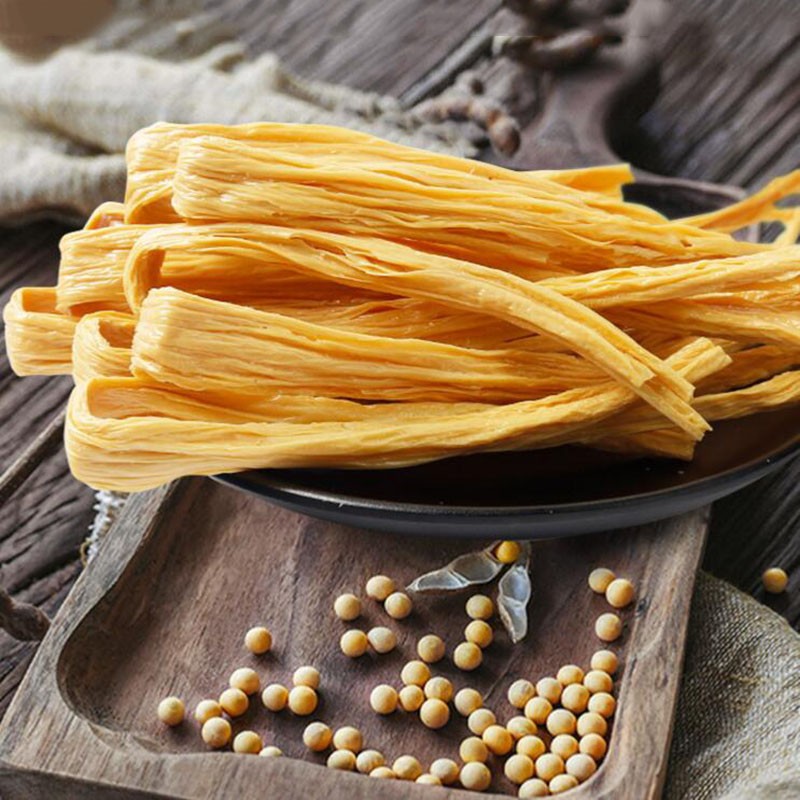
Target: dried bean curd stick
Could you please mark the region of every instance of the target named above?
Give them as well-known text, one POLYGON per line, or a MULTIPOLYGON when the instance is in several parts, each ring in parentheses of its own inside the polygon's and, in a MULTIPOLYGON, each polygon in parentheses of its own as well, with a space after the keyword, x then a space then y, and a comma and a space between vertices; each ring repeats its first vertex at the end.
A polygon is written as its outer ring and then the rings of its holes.
POLYGON ((694 455, 696 443, 683 432, 677 429, 660 429, 662 430, 643 431, 636 434, 622 435, 616 433, 612 436, 589 439, 580 443, 586 446, 601 450, 632 456, 660 457, 690 461, 694 455))
MULTIPOLYGON (((698 398, 696 405, 706 418, 713 421, 740 417, 793 405, 800 401, 800 372, 786 372, 754 386, 741 389, 698 398)), ((630 436, 614 434, 608 437, 587 437, 583 442, 593 447, 624 452, 640 452, 690 460, 694 450, 694 444, 683 432, 676 429, 654 429, 650 431, 642 431, 630 436)))
MULTIPOLYGON (((546 179, 578 190, 608 195, 617 200, 621 199, 621 186, 634 180, 630 168, 624 163, 593 168, 556 171, 518 172, 482 162, 473 161, 394 144, 363 133, 329 126, 258 123, 233 126, 217 125, 178 125, 166 123, 157 123, 136 133, 130 139, 126 152, 128 179, 126 194, 126 220, 130 222, 151 223, 175 222, 181 220, 171 206, 172 182, 180 145, 184 141, 206 135, 228 138, 234 141, 262 144, 272 149, 280 147, 327 148, 322 151, 341 159, 345 152, 358 159, 367 154, 382 156, 387 160, 441 167, 484 178, 507 181, 523 190, 528 189, 528 175, 537 180, 546 179)), ((638 207, 639 212, 658 219, 656 212, 638 207)))
POLYGON ((4 311, 9 356, 14 369, 32 374, 72 373, 76 381, 66 424, 67 453, 76 475, 99 487, 136 490, 184 475, 272 466, 395 467, 467 452, 540 448, 575 443, 617 452, 689 459, 709 422, 800 404, 800 248, 792 245, 800 230, 800 210, 776 205, 800 187, 800 170, 778 179, 752 196, 719 211, 670 222, 653 210, 622 201, 621 186, 632 178, 625 164, 589 170, 521 172, 409 148, 338 128, 271 124, 182 126, 160 123, 136 134, 129 144, 127 203, 104 203, 91 215, 84 230, 64 237, 57 288, 19 290, 4 311), (781 221, 786 229, 774 244, 740 243, 726 233, 761 219, 781 221))
MULTIPOLYGON (((67 450, 72 470, 84 481, 98 487, 112 484, 132 490, 169 480, 169 474, 206 474, 255 466, 301 466, 309 463, 384 467, 414 464, 448 453, 538 447, 576 433, 631 403, 635 397, 630 391, 611 384, 565 392, 543 399, 499 407, 449 404, 395 404, 372 406, 350 405, 361 420, 296 424, 281 422, 227 423, 220 420, 172 419, 161 415, 168 413, 152 387, 138 386, 136 381, 98 378, 76 387, 70 400, 68 415, 67 450), (156 402, 149 413, 126 400, 115 403, 103 399, 104 393, 143 389, 156 402)), ((708 349, 708 343, 699 343, 672 359, 679 361, 708 349)), ((191 401, 173 396, 171 410, 192 410, 191 401)), ((206 414, 214 412, 202 401, 193 408, 206 414)), ((231 414, 224 406, 221 415, 231 414)))
POLYGON ((129 310, 122 288, 121 277, 129 251, 139 236, 147 230, 147 226, 114 225, 97 229, 82 230, 67 234, 60 241, 61 256, 57 292, 57 308, 63 313, 88 313, 99 310, 108 310, 125 312, 129 310))
MULTIPOLYGON (((539 286, 545 286, 595 309, 620 306, 639 305, 688 298, 711 291, 722 293, 750 285, 757 281, 781 278, 787 281, 792 280, 795 291, 800 273, 800 247, 788 247, 777 251, 773 250, 743 256, 658 267, 633 267, 607 270, 581 275, 546 279, 539 282, 539 286)), ((670 303, 670 308, 682 307, 678 304, 670 303)))
POLYGON ((125 209, 124 204, 113 201, 109 201, 100 204, 91 214, 84 226, 84 230, 98 229, 120 224, 124 222, 125 209))
MULTIPOLYGON (((149 222, 168 222, 180 220, 170 205, 175 162, 181 142, 204 135, 223 137, 274 148, 281 145, 292 148, 315 145, 329 148, 328 152, 341 159, 343 148, 353 147, 356 157, 369 151, 394 161, 443 166, 452 170, 470 172, 489 179, 509 181, 524 188, 529 174, 538 179, 546 179, 579 190, 609 195, 616 200, 621 200, 620 186, 633 180, 627 165, 611 165, 598 168, 528 173, 505 170, 496 166, 427 152, 382 141, 371 136, 333 127, 310 125, 303 126, 275 124, 257 124, 233 126, 215 125, 176 125, 158 123, 136 133, 130 140, 127 153, 129 175, 127 199, 128 221, 149 222)), ((785 176, 774 181, 755 195, 725 209, 683 219, 700 227, 715 228, 728 222, 734 229, 767 218, 787 220, 789 211, 773 207, 776 201, 792 192, 796 178, 785 176)), ((653 220, 660 217, 650 210, 628 203, 625 212, 644 214, 653 220)))
POLYGON ((123 291, 122 274, 131 249, 143 232, 148 232, 149 243, 157 238, 160 245, 172 253, 160 273, 159 284, 177 286, 193 293, 273 311, 286 310, 302 319, 336 325, 339 318, 343 327, 361 332, 396 336, 401 329, 414 338, 443 338, 455 344, 462 342, 471 346, 496 346, 506 339, 525 335, 515 326, 494 322, 488 317, 427 301, 384 298, 374 292, 358 291, 265 262, 263 252, 260 258, 234 257, 228 253, 219 255, 202 247, 184 248, 185 226, 174 225, 155 228, 151 226, 127 226, 123 229, 68 234, 62 240, 62 258, 59 280, 59 297, 63 308, 80 313, 90 312, 98 307, 127 311, 129 307, 123 291))
POLYGON ((56 291, 54 287, 28 287, 18 289, 13 292, 3 311, 6 347, 11 367, 17 375, 46 375, 69 374, 72 370, 72 343, 77 319, 60 314, 56 309, 56 291))
MULTIPOLYGON (((695 382, 716 373, 731 363, 731 358, 722 348, 705 338, 700 338, 688 342, 667 359, 668 363, 690 381, 695 382)), ((657 427, 654 423, 658 418, 658 414, 651 408, 639 402, 621 412, 604 420, 601 430, 590 432, 580 440, 584 443, 620 436, 635 437, 641 433, 646 433, 657 427)))
POLYGON ((441 303, 411 298, 395 298, 348 304, 310 306, 297 310, 287 310, 286 306, 258 306, 263 310, 272 310, 278 313, 289 313, 299 319, 359 333, 396 338, 415 338, 479 349, 494 349, 506 346, 537 352, 554 352, 560 348, 556 343, 539 336, 522 331, 517 326, 505 323, 482 314, 451 308, 441 303))
POLYGON ((173 288, 151 290, 143 303, 133 344, 132 372, 137 375, 190 390, 226 390, 255 395, 280 388, 295 393, 377 400, 468 400, 496 402, 530 399, 603 380, 602 373, 583 360, 566 354, 543 354, 509 350, 476 350, 409 338, 388 338, 343 331, 280 315, 189 295, 173 288))
POLYGON ((800 191, 800 169, 784 175, 777 177, 756 193, 733 204, 714 211, 683 218, 682 223, 729 232, 739 229, 756 222, 767 220, 790 219, 793 215, 790 210, 776 208, 774 204, 781 199, 800 191))
MULTIPOLYGON (((330 303, 358 302, 381 297, 380 293, 356 292, 267 263, 240 263, 235 265, 238 280, 233 283, 229 277, 234 266, 207 253, 177 251, 164 266, 162 279, 165 283, 198 294, 250 305, 279 305, 283 302, 330 303)), ((130 311, 124 294, 122 278, 126 261, 134 245, 145 232, 154 232, 151 225, 119 225, 93 230, 83 230, 65 235, 60 242, 61 258, 57 291, 59 311, 80 315, 99 310, 130 311)), ((167 238, 177 235, 169 227, 160 231, 167 238)))
POLYGON ((732 391, 705 395, 697 398, 696 404, 701 413, 713 420, 719 420, 739 417, 796 403, 800 397, 800 371, 788 371, 752 386, 732 391))
MULTIPOLYGON (((298 422, 334 420, 347 421, 389 419, 419 419, 485 409, 487 404, 426 402, 380 404, 369 406, 344 400, 312 396, 260 393, 254 396, 229 392, 190 391, 144 379, 129 378, 105 383, 103 392, 94 399, 98 416, 132 416, 147 415, 158 405, 162 414, 176 419, 237 421, 284 420, 298 422)), ((731 361, 721 348, 706 339, 689 341, 669 358, 668 362, 680 373, 691 379, 703 378, 731 361)))
POLYGON ((783 217, 784 229, 781 234, 777 237, 773 243, 774 247, 780 247, 795 244, 800 236, 800 208, 795 208, 788 214, 783 217))
POLYGON ((745 308, 685 301, 679 305, 674 303, 653 304, 641 309, 615 310, 609 314, 609 319, 624 328, 628 326, 645 330, 660 329, 666 333, 700 336, 724 337, 755 344, 770 343, 791 348, 800 348, 800 309, 793 311, 745 308))
POLYGON ((72 373, 76 383, 97 376, 130 376, 131 350, 136 320, 130 315, 114 312, 100 312, 87 315, 80 319, 75 328, 72 349, 72 373))
MULTIPOLYGON (((347 420, 389 418, 400 416, 405 419, 450 414, 454 411, 477 410, 483 407, 477 404, 407 403, 367 407, 343 401, 285 395, 251 398, 210 392, 190 393, 134 381, 121 381, 113 388, 107 388, 102 395, 104 403, 96 406, 99 416, 149 415, 156 404, 161 408, 159 413, 178 419, 200 419, 232 422, 290 419, 296 422, 306 421, 347 420)), ((602 448, 685 458, 691 456, 693 441, 678 431, 645 432, 617 436, 612 442, 607 439, 588 442, 602 448)), ((726 364, 730 360, 721 349, 706 339, 688 343, 669 359, 673 366, 692 380, 696 380, 726 364)), ((604 427, 614 424, 609 421, 604 427)))
POLYGON ((732 364, 701 380, 697 384, 700 394, 706 394, 728 390, 734 388, 741 388, 794 368, 800 365, 800 350, 789 350, 776 345, 762 345, 743 350, 732 354, 732 364))
POLYGON ((516 192, 496 189, 490 180, 485 188, 468 191, 424 184, 410 168, 386 170, 339 168, 328 159, 303 159, 220 138, 201 137, 182 143, 173 184, 173 205, 183 218, 198 221, 245 220, 264 223, 313 225, 316 230, 363 233, 412 242, 421 250, 462 257, 534 280, 559 272, 573 272, 646 263, 663 264, 758 252, 767 246, 739 242, 724 234, 666 220, 658 224, 625 214, 624 203, 613 213, 586 205, 585 194, 541 180, 539 198, 525 197, 516 192))
POLYGON ((463 413, 490 408, 486 404, 421 402, 366 405, 352 401, 303 395, 271 394, 260 397, 241 397, 231 393, 209 392, 190 392, 131 377, 111 377, 103 381, 101 390, 94 391, 92 408, 98 417, 125 419, 129 417, 158 415, 176 420, 185 420, 234 423, 249 422, 286 422, 301 424, 313 422, 416 421, 446 416, 454 412, 463 413))
POLYGON ((233 425, 216 422, 174 420, 152 416, 120 419, 96 417, 92 407, 93 397, 109 379, 96 378, 74 388, 68 407, 69 424, 65 439, 71 468, 77 477, 92 486, 134 491, 152 487, 184 474, 211 474, 254 467, 303 466, 395 467, 413 464, 454 453, 503 448, 509 443, 525 447, 541 446, 564 429, 579 430, 614 412, 631 399, 629 390, 616 385, 604 390, 572 390, 542 399, 439 418, 391 424, 387 419, 374 423, 321 422, 305 424, 249 422, 233 425))
MULTIPOLYGON (((697 437, 708 427, 686 402, 693 392, 690 384, 614 326, 581 305, 547 289, 502 272, 429 254, 423 260, 415 250, 389 242, 252 225, 198 226, 188 228, 186 242, 232 254, 265 252, 271 258, 282 257, 287 265, 357 287, 382 289, 406 296, 415 296, 448 303, 466 310, 476 309, 529 330, 546 334, 563 343, 635 391, 675 423, 697 437)), ((124 279, 126 295, 132 308, 138 308, 151 285, 157 283, 163 251, 148 249, 148 237, 143 235, 137 243, 126 266, 124 279)))
MULTIPOLYGON (((800 371, 789 371, 747 388, 701 396, 696 399, 695 406, 704 417, 712 421, 741 417, 783 407, 797 403, 800 399, 800 371)), ((647 409, 642 409, 638 415, 634 412, 619 422, 604 426, 603 435, 590 434, 582 440, 589 444, 619 435, 626 435, 633 430, 637 435, 649 431, 662 431, 655 416, 647 409)))
MULTIPOLYGON (((15 290, 3 312, 7 353, 13 370, 19 375, 37 375, 70 374, 73 368, 72 359, 73 342, 77 321, 69 312, 59 308, 57 287, 28 287, 15 290)), ((122 221, 123 205, 115 202, 108 202, 100 205, 90 217, 86 224, 86 229, 102 228, 122 221)))
POLYGON ((773 309, 785 309, 790 310, 800 302, 800 288, 799 273, 788 273, 779 281, 749 284, 742 287, 735 292, 699 294, 691 298, 694 302, 720 306, 761 307, 766 306, 773 309))

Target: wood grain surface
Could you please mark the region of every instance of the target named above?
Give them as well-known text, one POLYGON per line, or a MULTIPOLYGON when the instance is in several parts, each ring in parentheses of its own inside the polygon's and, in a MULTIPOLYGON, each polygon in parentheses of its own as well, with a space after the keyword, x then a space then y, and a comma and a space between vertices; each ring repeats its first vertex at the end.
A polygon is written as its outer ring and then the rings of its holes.
MULTIPOLYGON (((800 164, 798 99, 800 68, 800 30, 794 0, 763 0, 754 14, 752 0, 674 0, 663 34, 667 42, 660 95, 636 129, 616 143, 621 154, 646 168, 668 174, 754 186, 800 164)), ((296 69, 311 76, 413 97, 422 95, 451 51, 485 25, 498 25, 497 0, 464 2, 455 16, 446 0, 351 0, 337 4, 335 20, 329 16, 331 5, 304 0, 226 0, 215 5, 234 30, 243 30, 253 52, 274 48, 296 69)), ((77 550, 91 518, 92 493, 71 479, 62 456, 55 456, 26 484, 24 493, 0 511, 0 581, 20 599, 34 602, 52 614, 81 570, 77 550)), ((800 575, 800 543, 797 536, 798 468, 797 464, 716 506, 705 567, 749 592, 755 590, 761 570, 773 562, 800 575)), ((4 355, 0 363, 0 417, 4 422, 0 464, 4 469, 57 412, 69 389, 64 379, 14 379, 4 355)), ((0 302, 17 286, 53 284, 57 269, 57 240, 67 230, 54 222, 35 222, 13 230, 0 228, 0 302)), ((24 672, 35 646, 17 643, 0 632, 0 711, 4 710, 24 672)), ((490 69, 491 90, 529 116, 537 100, 517 68, 500 61, 490 69)), ((770 602, 796 626, 800 623, 800 597, 794 577, 794 592, 770 602)))
MULTIPOLYGON (((610 606, 587 586, 588 571, 603 564, 637 583, 636 604, 619 612, 625 624, 622 638, 610 646, 620 655, 618 712, 611 726, 609 750, 601 770, 570 797, 653 799, 663 780, 694 577, 703 546, 706 521, 703 511, 629 531, 535 543, 532 554, 533 597, 531 631, 522 644, 512 646, 495 617, 495 640, 486 650, 483 666, 469 674, 456 670, 450 658, 468 620, 463 606, 471 591, 436 597, 416 596, 413 614, 403 621, 391 620, 378 603, 366 599, 363 588, 369 575, 388 572, 401 584, 480 543, 455 540, 428 541, 420 548, 407 538, 358 531, 289 512, 206 479, 188 479, 132 499, 103 549, 70 594, 13 706, 0 736, 0 789, 5 800, 35 796, 85 798, 107 784, 185 798, 257 798, 268 783, 273 797, 303 799, 336 789, 336 797, 376 797, 374 781, 322 768, 326 754, 310 754, 301 743, 302 730, 311 719, 322 719, 334 727, 355 724, 363 733, 366 746, 381 750, 390 761, 408 752, 427 766, 436 757, 457 758, 458 743, 469 734, 464 719, 455 713, 441 731, 426 730, 414 713, 379 717, 368 706, 370 688, 382 682, 400 687, 399 674, 421 635, 435 631, 446 641, 448 655, 431 670, 452 680, 456 688, 474 686, 502 723, 521 712, 507 704, 506 692, 513 679, 552 676, 563 663, 576 663, 588 670, 592 652, 605 645, 594 636, 594 620, 610 606), (172 730, 157 721, 154 710, 162 696, 182 696, 190 710, 204 697, 218 697, 235 667, 253 666, 263 681, 289 684, 293 670, 304 664, 316 665, 322 675, 319 708, 308 718, 266 711, 255 694, 246 714, 234 722, 234 731, 253 729, 292 758, 247 758, 206 752, 193 719, 172 730), (338 638, 350 626, 365 629, 385 624, 397 633, 398 647, 388 654, 349 659, 339 651, 338 638), (257 658, 243 649, 243 634, 253 624, 267 624, 275 637, 272 652, 257 658), (350 624, 333 614, 334 597, 349 590, 364 598, 364 615, 350 624), (64 795, 50 783, 51 773, 64 780, 64 795)), ((392 780, 380 786, 381 798, 425 796, 426 788, 392 780)), ((495 797, 517 793, 492 757, 495 797)), ((458 788, 439 793, 454 800, 473 796, 458 788)))

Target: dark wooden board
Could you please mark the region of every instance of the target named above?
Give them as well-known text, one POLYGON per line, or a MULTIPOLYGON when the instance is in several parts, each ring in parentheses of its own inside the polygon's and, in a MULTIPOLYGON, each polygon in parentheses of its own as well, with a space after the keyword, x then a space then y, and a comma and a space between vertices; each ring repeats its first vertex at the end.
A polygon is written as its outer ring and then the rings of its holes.
POLYGON ((622 155, 658 173, 750 187, 760 186, 770 177, 799 168, 800 158, 800 14, 796 0, 770 0, 755 4, 747 0, 679 0, 673 3, 672 20, 659 31, 665 57, 661 75, 661 91, 653 106, 622 144, 622 155))
MULTIPOLYGON (((800 48, 793 45, 800 31, 794 0, 763 0, 754 16, 751 0, 675 0, 662 31, 667 41, 659 96, 635 133, 619 143, 621 155, 652 170, 702 179, 755 186, 800 163, 797 109, 797 76, 800 72, 800 48), (750 124, 774 112, 773 97, 778 97, 783 111, 772 126, 750 124)), ((448 2, 420 3, 445 12, 425 19, 427 38, 419 48, 415 34, 396 39, 396 26, 384 23, 383 8, 396 18, 398 6, 408 10, 408 19, 417 25, 411 4, 372 0, 349 5, 350 18, 340 17, 334 34, 318 3, 314 17, 306 17, 302 0, 227 0, 214 5, 233 30, 246 28, 248 41, 254 53, 276 47, 293 67, 306 74, 396 93, 424 86, 432 63, 441 64, 458 40, 474 29, 483 10, 490 17, 497 4, 493 1, 454 16, 448 2), (374 66, 384 77, 364 71, 364 40, 351 35, 364 13, 371 15, 373 40, 367 44, 374 66), (338 51, 324 62, 337 64, 335 73, 314 62, 314 37, 326 37, 328 49, 338 51), (294 48, 299 37, 306 41, 305 48, 294 48), (294 25, 284 23, 293 14, 294 25)), ((23 515, 11 508, 2 516, 3 578, 15 587, 13 594, 53 614, 81 569, 77 549, 91 515, 91 493, 55 467, 39 500, 54 512, 23 515), (54 547, 31 546, 44 536, 54 547)), ((796 535, 797 465, 716 507, 705 567, 749 592, 757 588, 761 570, 774 561, 796 575, 800 572, 800 542, 796 535)), ((4 467, 60 407, 68 387, 62 379, 14 379, 4 360, 0 377, 4 467)), ((11 231, 0 229, 0 285, 4 297, 15 286, 54 283, 57 266, 57 240, 65 228, 41 221, 11 231)), ((0 632, 0 713, 4 710, 24 673, 35 646, 16 642, 0 632)), ((532 101, 518 70, 505 62, 492 69, 493 84, 514 104, 530 107, 532 101)), ((769 601, 794 624, 800 624, 800 593, 795 592, 769 601)))
MULTIPOLYGON (((381 718, 368 708, 369 689, 382 681, 398 686, 400 666, 413 657, 417 637, 432 631, 442 635, 451 654, 468 620, 462 606, 469 593, 416 600, 415 612, 405 621, 391 621, 378 604, 365 600, 365 616, 349 625, 336 619, 331 608, 335 595, 347 590, 361 594, 368 575, 388 572, 401 583, 475 545, 467 541, 429 540, 421 548, 404 537, 374 534, 325 523, 275 508, 258 499, 204 479, 186 479, 168 488, 136 496, 126 509, 111 538, 71 592, 12 705, 0 735, 0 790, 6 800, 35 796, 89 798, 104 784, 185 798, 261 798, 267 784, 273 798, 307 798, 336 788, 336 796, 389 798, 424 795, 425 789, 322 769, 323 757, 304 751, 301 731, 312 718, 335 725, 355 724, 363 731, 366 744, 393 758, 409 752, 427 765, 437 756, 457 757, 458 742, 469 735, 464 720, 456 714, 441 732, 427 731, 413 713, 381 718), (255 729, 293 758, 268 759, 206 753, 193 720, 172 731, 156 721, 155 707, 163 695, 178 694, 191 707, 202 698, 218 696, 233 668, 253 665, 265 682, 289 682, 293 669, 311 663, 322 671, 321 705, 309 719, 267 712, 256 699, 234 730, 255 729), (338 649, 339 636, 350 625, 367 628, 381 623, 398 632, 398 648, 390 654, 349 660, 338 649), (241 645, 245 630, 262 622, 274 632, 274 650, 265 657, 251 656, 241 645), (61 776, 63 792, 49 782, 53 774, 61 776)), ((513 647, 495 619, 496 641, 487 649, 485 663, 473 674, 458 672, 448 657, 432 670, 452 679, 456 687, 476 686, 502 722, 519 713, 505 701, 507 686, 519 676, 534 679, 553 674, 564 662, 587 666, 592 652, 604 646, 592 632, 595 618, 610 609, 603 598, 591 592, 585 580, 590 569, 604 564, 638 584, 637 603, 621 614, 626 624, 623 638, 610 646, 621 654, 618 714, 613 724, 609 752, 600 771, 571 798, 656 798, 662 781, 683 652, 692 584, 705 539, 705 513, 699 513, 630 531, 535 544, 532 556, 534 595, 530 608, 530 634, 513 647)), ((513 789, 503 778, 496 778, 492 790, 504 794, 513 789)), ((462 790, 450 789, 440 797, 469 797, 462 790)))
POLYGON ((365 90, 400 95, 411 87, 431 70, 500 7, 502 0, 459 0, 456 14, 451 0, 338 0, 334 3, 321 3, 317 0, 289 0, 277 1, 249 0, 245 2, 223 4, 221 16, 229 26, 243 33, 243 38, 255 52, 274 51, 301 75, 320 80, 344 83, 365 90))
MULTIPOLYGON (((69 472, 63 452, 56 452, 47 458, 10 501, 0 506, 0 585, 18 600, 33 603, 49 614, 55 613, 81 569, 78 551, 92 518, 93 492, 75 480, 69 472)), ((68 378, 32 378, 21 380, 10 371, 3 340, 0 355, 0 417, 3 433, 0 443, 0 469, 5 470, 35 437, 62 408, 71 386, 68 378)), ((55 279, 59 237, 67 229, 51 222, 41 222, 13 230, 0 230, 0 251, 4 254, 0 274, 0 304, 4 305, 13 290, 20 285, 52 285, 55 279)), ((0 630, 0 713, 7 707, 36 649, 33 643, 16 641, 0 630)))

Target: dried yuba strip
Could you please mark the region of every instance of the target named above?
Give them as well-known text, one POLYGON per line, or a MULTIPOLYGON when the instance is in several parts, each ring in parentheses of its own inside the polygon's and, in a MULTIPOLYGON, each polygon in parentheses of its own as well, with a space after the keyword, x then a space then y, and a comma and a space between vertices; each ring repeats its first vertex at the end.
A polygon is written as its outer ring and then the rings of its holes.
MULTIPOLYGON (((800 404, 800 211, 781 202, 800 188, 800 170, 776 179, 762 190, 724 209, 673 221, 622 198, 622 186, 633 178, 626 164, 575 170, 522 172, 407 147, 336 127, 262 123, 241 126, 156 124, 135 134, 129 146, 126 203, 102 203, 81 230, 63 237, 57 287, 18 289, 4 310, 8 356, 17 374, 72 374, 76 383, 66 415, 66 451, 75 476, 98 488, 136 491, 185 475, 276 467, 393 468, 470 452, 531 449, 577 444, 619 453, 689 459, 712 422, 800 404), (773 244, 738 241, 730 232, 767 219, 783 223, 784 231, 773 244)), ((456 659, 466 669, 479 663, 482 637, 474 631, 456 659)))

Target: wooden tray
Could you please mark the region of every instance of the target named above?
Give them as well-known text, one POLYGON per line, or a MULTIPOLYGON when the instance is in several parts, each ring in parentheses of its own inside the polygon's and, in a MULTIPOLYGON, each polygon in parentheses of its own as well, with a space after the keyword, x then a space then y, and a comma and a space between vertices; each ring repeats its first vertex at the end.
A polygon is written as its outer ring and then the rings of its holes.
MULTIPOLYGON (((356 724, 364 731, 366 746, 378 748, 389 758, 412 752, 426 765, 439 756, 457 757, 458 742, 468 734, 464 719, 456 714, 441 732, 427 731, 413 713, 381 718, 368 709, 369 690, 380 682, 399 685, 399 669, 413 655, 416 638, 430 631, 440 633, 451 650, 463 637, 465 595, 417 599, 414 615, 403 621, 389 620, 378 604, 368 603, 359 625, 387 624, 398 633, 398 648, 389 655, 351 660, 339 653, 338 640, 346 625, 333 617, 332 601, 340 591, 362 592, 368 575, 389 571, 401 583, 475 545, 475 541, 429 541, 425 547, 412 546, 406 538, 350 529, 297 515, 205 479, 191 479, 132 498, 109 540, 72 591, 9 710, 0 737, 0 789, 5 800, 35 797, 61 798, 170 796, 184 798, 423 797, 431 788, 326 770, 323 757, 304 750, 300 732, 312 718, 335 725, 356 724), (205 751, 193 719, 173 731, 159 724, 154 711, 161 697, 178 693, 190 708, 203 697, 218 695, 236 666, 253 665, 265 681, 288 682, 294 667, 314 663, 322 673, 321 705, 310 719, 270 713, 257 701, 233 729, 255 729, 291 757, 271 759, 205 751), (243 650, 242 637, 248 626, 264 622, 274 633, 275 651, 259 659, 243 650)), ((602 645, 593 634, 593 620, 609 606, 585 584, 589 569, 603 564, 634 580, 639 589, 636 608, 623 613, 626 631, 613 648, 621 653, 618 706, 606 759, 591 780, 569 794, 570 798, 651 798, 659 795, 665 767, 695 572, 705 541, 706 515, 699 513, 629 531, 534 544, 530 634, 514 647, 500 628, 481 668, 472 674, 458 672, 448 658, 434 669, 460 686, 476 686, 502 722, 517 713, 505 700, 506 687, 517 677, 539 678, 572 661, 586 667, 591 653, 602 645)), ((513 791, 496 761, 491 795, 513 791)), ((467 798, 465 790, 447 789, 434 796, 467 798)))

